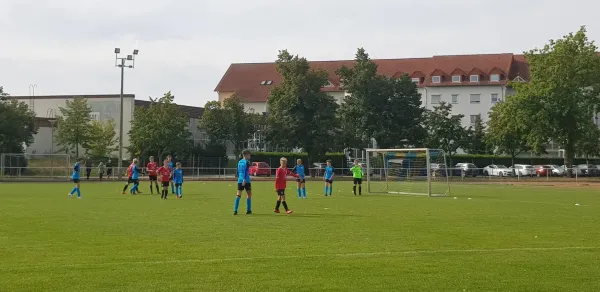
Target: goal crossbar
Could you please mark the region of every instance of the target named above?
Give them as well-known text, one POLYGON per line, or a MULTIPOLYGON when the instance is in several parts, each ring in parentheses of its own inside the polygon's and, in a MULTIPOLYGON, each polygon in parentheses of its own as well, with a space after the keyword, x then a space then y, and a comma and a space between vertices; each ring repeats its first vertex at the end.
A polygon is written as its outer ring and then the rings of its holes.
POLYGON ((450 195, 450 188, 448 177, 451 175, 448 170, 445 152, 441 149, 419 148, 389 149, 374 149, 366 149, 367 189, 368 193, 381 193, 411 195, 426 195, 431 197, 444 196, 450 195))

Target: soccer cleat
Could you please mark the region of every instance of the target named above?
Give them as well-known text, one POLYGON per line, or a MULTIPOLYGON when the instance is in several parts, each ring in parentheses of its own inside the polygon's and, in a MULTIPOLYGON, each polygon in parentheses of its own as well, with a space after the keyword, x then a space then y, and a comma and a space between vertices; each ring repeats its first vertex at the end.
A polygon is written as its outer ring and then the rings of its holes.
POLYGON ((77 197, 78 199, 82 199, 82 197, 77 197))
POLYGON ((69 194, 68 192, 68 196, 71 197, 74 195, 70 193, 69 194))
POLYGON ((234 211, 233 215, 238 215, 238 212, 236 211, 234 211))
POLYGON ((288 215, 293 213, 293 210, 288 210, 287 209, 286 214, 288 214, 288 215))
POLYGON ((247 211, 246 213, 247 215, 252 214, 252 211, 247 211))
POLYGON ((275 209, 274 212, 275 213, 280 213, 280 210, 279 209, 275 209))
POLYGON ((124 191, 123 190, 122 195, 126 195, 126 192, 124 191))

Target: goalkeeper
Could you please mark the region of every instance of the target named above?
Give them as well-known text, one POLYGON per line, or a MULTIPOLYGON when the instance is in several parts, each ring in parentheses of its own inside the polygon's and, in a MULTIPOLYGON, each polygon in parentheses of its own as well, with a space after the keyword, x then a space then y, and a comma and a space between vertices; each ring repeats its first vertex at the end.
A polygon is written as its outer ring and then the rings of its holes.
POLYGON ((354 195, 356 196, 356 192, 357 186, 358 185, 359 196, 360 195, 362 195, 362 180, 364 173, 362 167, 359 165, 358 160, 354 160, 354 164, 350 169, 353 175, 353 179, 354 183, 353 190, 354 195))

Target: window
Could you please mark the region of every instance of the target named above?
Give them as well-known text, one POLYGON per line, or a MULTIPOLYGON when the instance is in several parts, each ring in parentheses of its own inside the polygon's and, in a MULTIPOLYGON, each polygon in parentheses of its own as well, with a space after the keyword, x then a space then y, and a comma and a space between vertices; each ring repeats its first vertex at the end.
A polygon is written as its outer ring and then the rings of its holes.
POLYGON ((431 95, 431 103, 434 104, 439 104, 441 101, 441 95, 431 95))
POLYGON ((470 82, 479 82, 479 75, 470 75, 470 82))
POLYGON ((499 97, 498 99, 498 94, 494 93, 495 94, 491 94, 491 103, 496 103, 500 101, 499 97))
POLYGON ((441 83, 441 76, 432 76, 432 83, 441 83))
POLYGON ((452 78, 452 82, 455 83, 460 83, 461 81, 461 75, 453 75, 452 78))
POLYGON ((412 78, 412 80, 411 78, 412 82, 416 83, 420 83, 420 78, 412 78))
POLYGON ((271 80, 267 81, 266 80, 266 85, 270 85, 274 82, 273 81, 269 81, 271 80))
POLYGON ((470 122, 471 124, 475 124, 477 119, 481 116, 479 115, 470 115, 470 122))
POLYGON ((458 104, 458 94, 452 94, 451 98, 452 97, 451 101, 452 103, 453 104, 458 104))
POLYGON ((470 94, 470 103, 473 104, 479 104, 480 102, 480 94, 470 94))
POLYGON ((263 81, 259 84, 262 85, 266 85, 267 81, 263 81))
POLYGON ((499 82, 500 80, 500 74, 491 74, 490 77, 490 81, 493 82, 499 82))

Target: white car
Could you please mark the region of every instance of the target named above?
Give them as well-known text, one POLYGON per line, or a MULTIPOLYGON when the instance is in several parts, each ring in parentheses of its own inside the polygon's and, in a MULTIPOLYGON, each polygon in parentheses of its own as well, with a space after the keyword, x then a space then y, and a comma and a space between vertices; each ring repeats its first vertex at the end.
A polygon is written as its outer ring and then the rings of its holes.
POLYGON ((516 164, 514 165, 515 175, 520 176, 532 176, 536 175, 536 173, 535 168, 531 165, 520 164, 516 164))
POLYGON ((562 167, 557 165, 550 165, 550 166, 552 170, 552 175, 555 176, 565 176, 566 174, 565 168, 562 167))
POLYGON ((512 169, 509 168, 503 165, 489 165, 485 167, 484 166, 483 173, 485 176, 501 176, 499 177, 508 176, 512 176, 513 174, 512 169))

